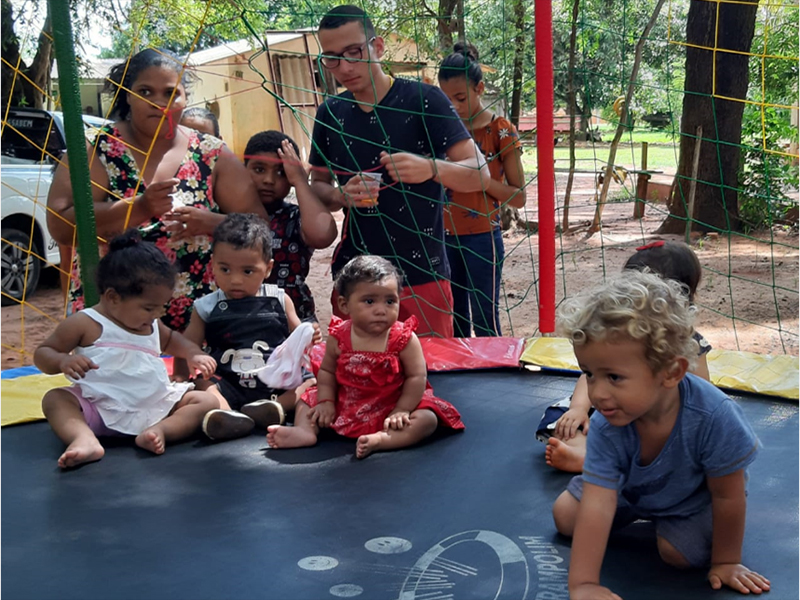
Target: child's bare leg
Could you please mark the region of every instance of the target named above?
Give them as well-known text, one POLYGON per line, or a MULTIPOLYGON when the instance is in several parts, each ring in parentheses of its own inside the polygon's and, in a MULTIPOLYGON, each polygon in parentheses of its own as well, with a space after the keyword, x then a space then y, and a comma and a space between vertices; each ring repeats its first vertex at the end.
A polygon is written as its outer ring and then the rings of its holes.
POLYGON ((267 441, 271 448, 291 448, 312 446, 316 443, 319 430, 318 426, 311 421, 310 414, 311 408, 303 402, 298 401, 295 416, 294 426, 291 427, 283 425, 273 425, 268 428, 267 441))
POLYGON ((383 451, 396 449, 413 445, 432 435, 438 425, 438 419, 434 413, 427 409, 420 409, 412 412, 410 416, 410 424, 400 430, 390 429, 367 435, 363 435, 358 438, 356 449, 356 457, 361 459, 376 451, 383 451))
POLYGON ((65 452, 59 457, 58 462, 59 467, 64 468, 74 467, 80 464, 100 460, 104 455, 104 449, 86 422, 78 400, 73 394, 60 387, 47 392, 42 401, 42 408, 45 416, 54 432, 67 446, 65 452))
POLYGON ((572 537, 574 530, 576 518, 580 503, 569 491, 564 491, 558 497, 553 506, 553 517, 557 530, 564 536, 572 537))
POLYGON ((303 382, 300 386, 292 390, 288 390, 276 398, 285 411, 295 410, 297 404, 305 391, 306 391, 317 383, 316 379, 313 378, 303 382))
POLYGON ((205 391, 213 395, 217 400, 219 405, 218 407, 222 410, 232 410, 230 404, 222 394, 220 390, 218 385, 212 384, 206 388, 205 391))
POLYGON ((545 453, 546 463, 550 466, 563 471, 574 473, 581 473, 583 469, 583 465, 586 453, 586 447, 587 437, 582 431, 578 431, 574 437, 567 440, 563 440, 553 436, 549 438, 545 453))
POLYGON ((217 388, 217 385, 212 381, 201 377, 197 377, 194 381, 195 390, 202 391, 209 391, 210 388, 217 388))
POLYGON ((187 438, 199 429, 206 413, 218 407, 218 402, 215 396, 207 392, 195 391, 188 391, 173 408, 169 415, 161 421, 144 431, 136 437, 135 442, 139 447, 157 454, 161 454, 165 451, 166 443, 178 441, 187 438))
POLYGON ((658 536, 657 539, 657 545, 660 556, 664 562, 674 567, 682 569, 689 569, 691 566, 687 559, 669 542, 665 538, 658 536))
POLYGON ((184 382, 189 380, 191 375, 189 371, 188 363, 185 359, 177 357, 173 357, 173 367, 172 380, 179 382, 184 382))

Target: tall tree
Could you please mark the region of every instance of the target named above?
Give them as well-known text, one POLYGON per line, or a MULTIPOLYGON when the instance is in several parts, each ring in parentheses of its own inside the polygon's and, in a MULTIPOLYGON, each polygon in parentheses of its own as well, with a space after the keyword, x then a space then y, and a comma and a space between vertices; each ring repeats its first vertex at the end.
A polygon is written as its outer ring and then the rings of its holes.
POLYGON ((525 21, 526 13, 524 0, 514 0, 514 14, 515 26, 514 30, 515 38, 515 47, 513 63, 512 84, 512 94, 510 114, 510 120, 515 126, 519 126, 519 119, 521 111, 521 105, 523 78, 523 69, 525 50, 525 21))
POLYGON ((45 108, 50 90, 51 74, 54 57, 52 45, 49 10, 38 38, 36 53, 28 65, 21 54, 20 40, 14 29, 16 20, 10 0, 2 0, 0 16, 0 25, 2 29, 2 106, 8 106, 9 99, 13 107, 22 105, 37 108, 45 108))
MULTIPOLYGON (((2 100, 4 107, 10 99, 12 105, 23 105, 44 109, 51 91, 51 75, 55 58, 52 42, 49 10, 46 0, 31 0, 28 4, 31 11, 41 16, 43 23, 37 31, 32 31, 32 25, 15 12, 11 0, 2 0, 0 7, 0 18, 2 29, 2 100), (37 39, 34 48, 23 48, 23 40, 27 39, 37 39), (29 62, 23 57, 33 53, 33 57, 29 62)), ((76 52, 80 63, 87 55, 79 40, 89 38, 88 33, 100 23, 105 27, 118 28, 120 16, 125 14, 120 5, 120 0, 62 0, 69 3, 71 18, 76 41, 76 52)))
POLYGON ((749 80, 748 61, 756 23, 757 0, 715 3, 698 0, 691 0, 687 22, 686 73, 677 182, 669 207, 670 214, 658 231, 662 233, 680 233, 684 231, 689 190, 691 184, 695 137, 698 126, 703 127, 697 176, 693 219, 695 229, 706 231, 710 229, 737 230, 740 225, 738 203, 739 171, 741 156, 742 120, 749 80))

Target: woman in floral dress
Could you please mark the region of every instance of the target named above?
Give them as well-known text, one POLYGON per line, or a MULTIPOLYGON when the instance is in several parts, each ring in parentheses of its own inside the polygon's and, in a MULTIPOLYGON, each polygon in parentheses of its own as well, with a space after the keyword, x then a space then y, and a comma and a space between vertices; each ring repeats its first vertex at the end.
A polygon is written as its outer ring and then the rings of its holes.
MULTIPOLYGON (((210 264, 210 234, 227 212, 254 213, 268 220, 251 180, 241 163, 218 139, 177 124, 186 105, 187 74, 180 59, 169 51, 146 49, 110 70, 106 91, 115 95, 112 112, 119 120, 87 134, 96 227, 101 242, 130 227, 138 227, 144 240, 155 243, 177 265, 180 275, 163 320, 168 327, 182 332, 188 324, 193 300, 215 290, 210 264)), ((48 199, 48 229, 59 243, 74 245, 75 217, 69 171, 65 159, 56 171, 48 199)), ((85 303, 77 255, 73 263, 69 298, 72 311, 81 310, 85 303)))

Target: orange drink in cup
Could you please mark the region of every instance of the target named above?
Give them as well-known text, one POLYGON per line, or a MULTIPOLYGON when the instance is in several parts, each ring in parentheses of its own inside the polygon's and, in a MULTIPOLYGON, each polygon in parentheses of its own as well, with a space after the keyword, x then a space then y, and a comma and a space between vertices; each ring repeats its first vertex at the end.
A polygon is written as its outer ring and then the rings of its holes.
POLYGON ((378 205, 378 196, 382 179, 381 173, 371 172, 362 172, 361 175, 363 181, 370 193, 370 197, 363 200, 364 204, 373 205, 378 205))

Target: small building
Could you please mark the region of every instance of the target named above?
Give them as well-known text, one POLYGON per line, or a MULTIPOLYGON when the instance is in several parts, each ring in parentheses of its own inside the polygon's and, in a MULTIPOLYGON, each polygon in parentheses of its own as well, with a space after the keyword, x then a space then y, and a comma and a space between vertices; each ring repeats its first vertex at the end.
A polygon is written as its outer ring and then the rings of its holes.
MULTIPOLYGON (((195 52, 188 57, 187 66, 197 78, 188 91, 188 107, 205 107, 215 114, 219 120, 221 136, 234 153, 241 156, 248 140, 253 134, 269 129, 281 130, 295 140, 301 149, 301 158, 307 159, 311 144, 310 139, 317 108, 328 95, 342 91, 332 74, 323 68, 318 59, 320 51, 315 29, 265 33, 262 40, 244 39, 195 52)), ((415 41, 388 34, 386 38, 387 49, 383 67, 394 76, 418 78, 428 83, 435 83, 438 60, 419 55, 415 41)), ((82 66, 80 86, 81 102, 84 112, 106 117, 110 108, 111 96, 102 94, 108 71, 125 58, 92 60, 82 66)), ((54 69, 54 88, 57 73, 54 69)))
MULTIPOLYGON (((112 67, 124 61, 124 58, 112 58, 108 59, 94 59, 86 60, 82 59, 78 61, 78 70, 80 79, 79 84, 82 112, 89 115, 106 116, 110 108, 110 98, 102 93, 108 73, 112 67)), ((52 98, 58 98, 59 93, 57 63, 55 61, 51 72, 52 84, 52 98)), ((47 106, 51 109, 60 110, 60 107, 47 106)))

